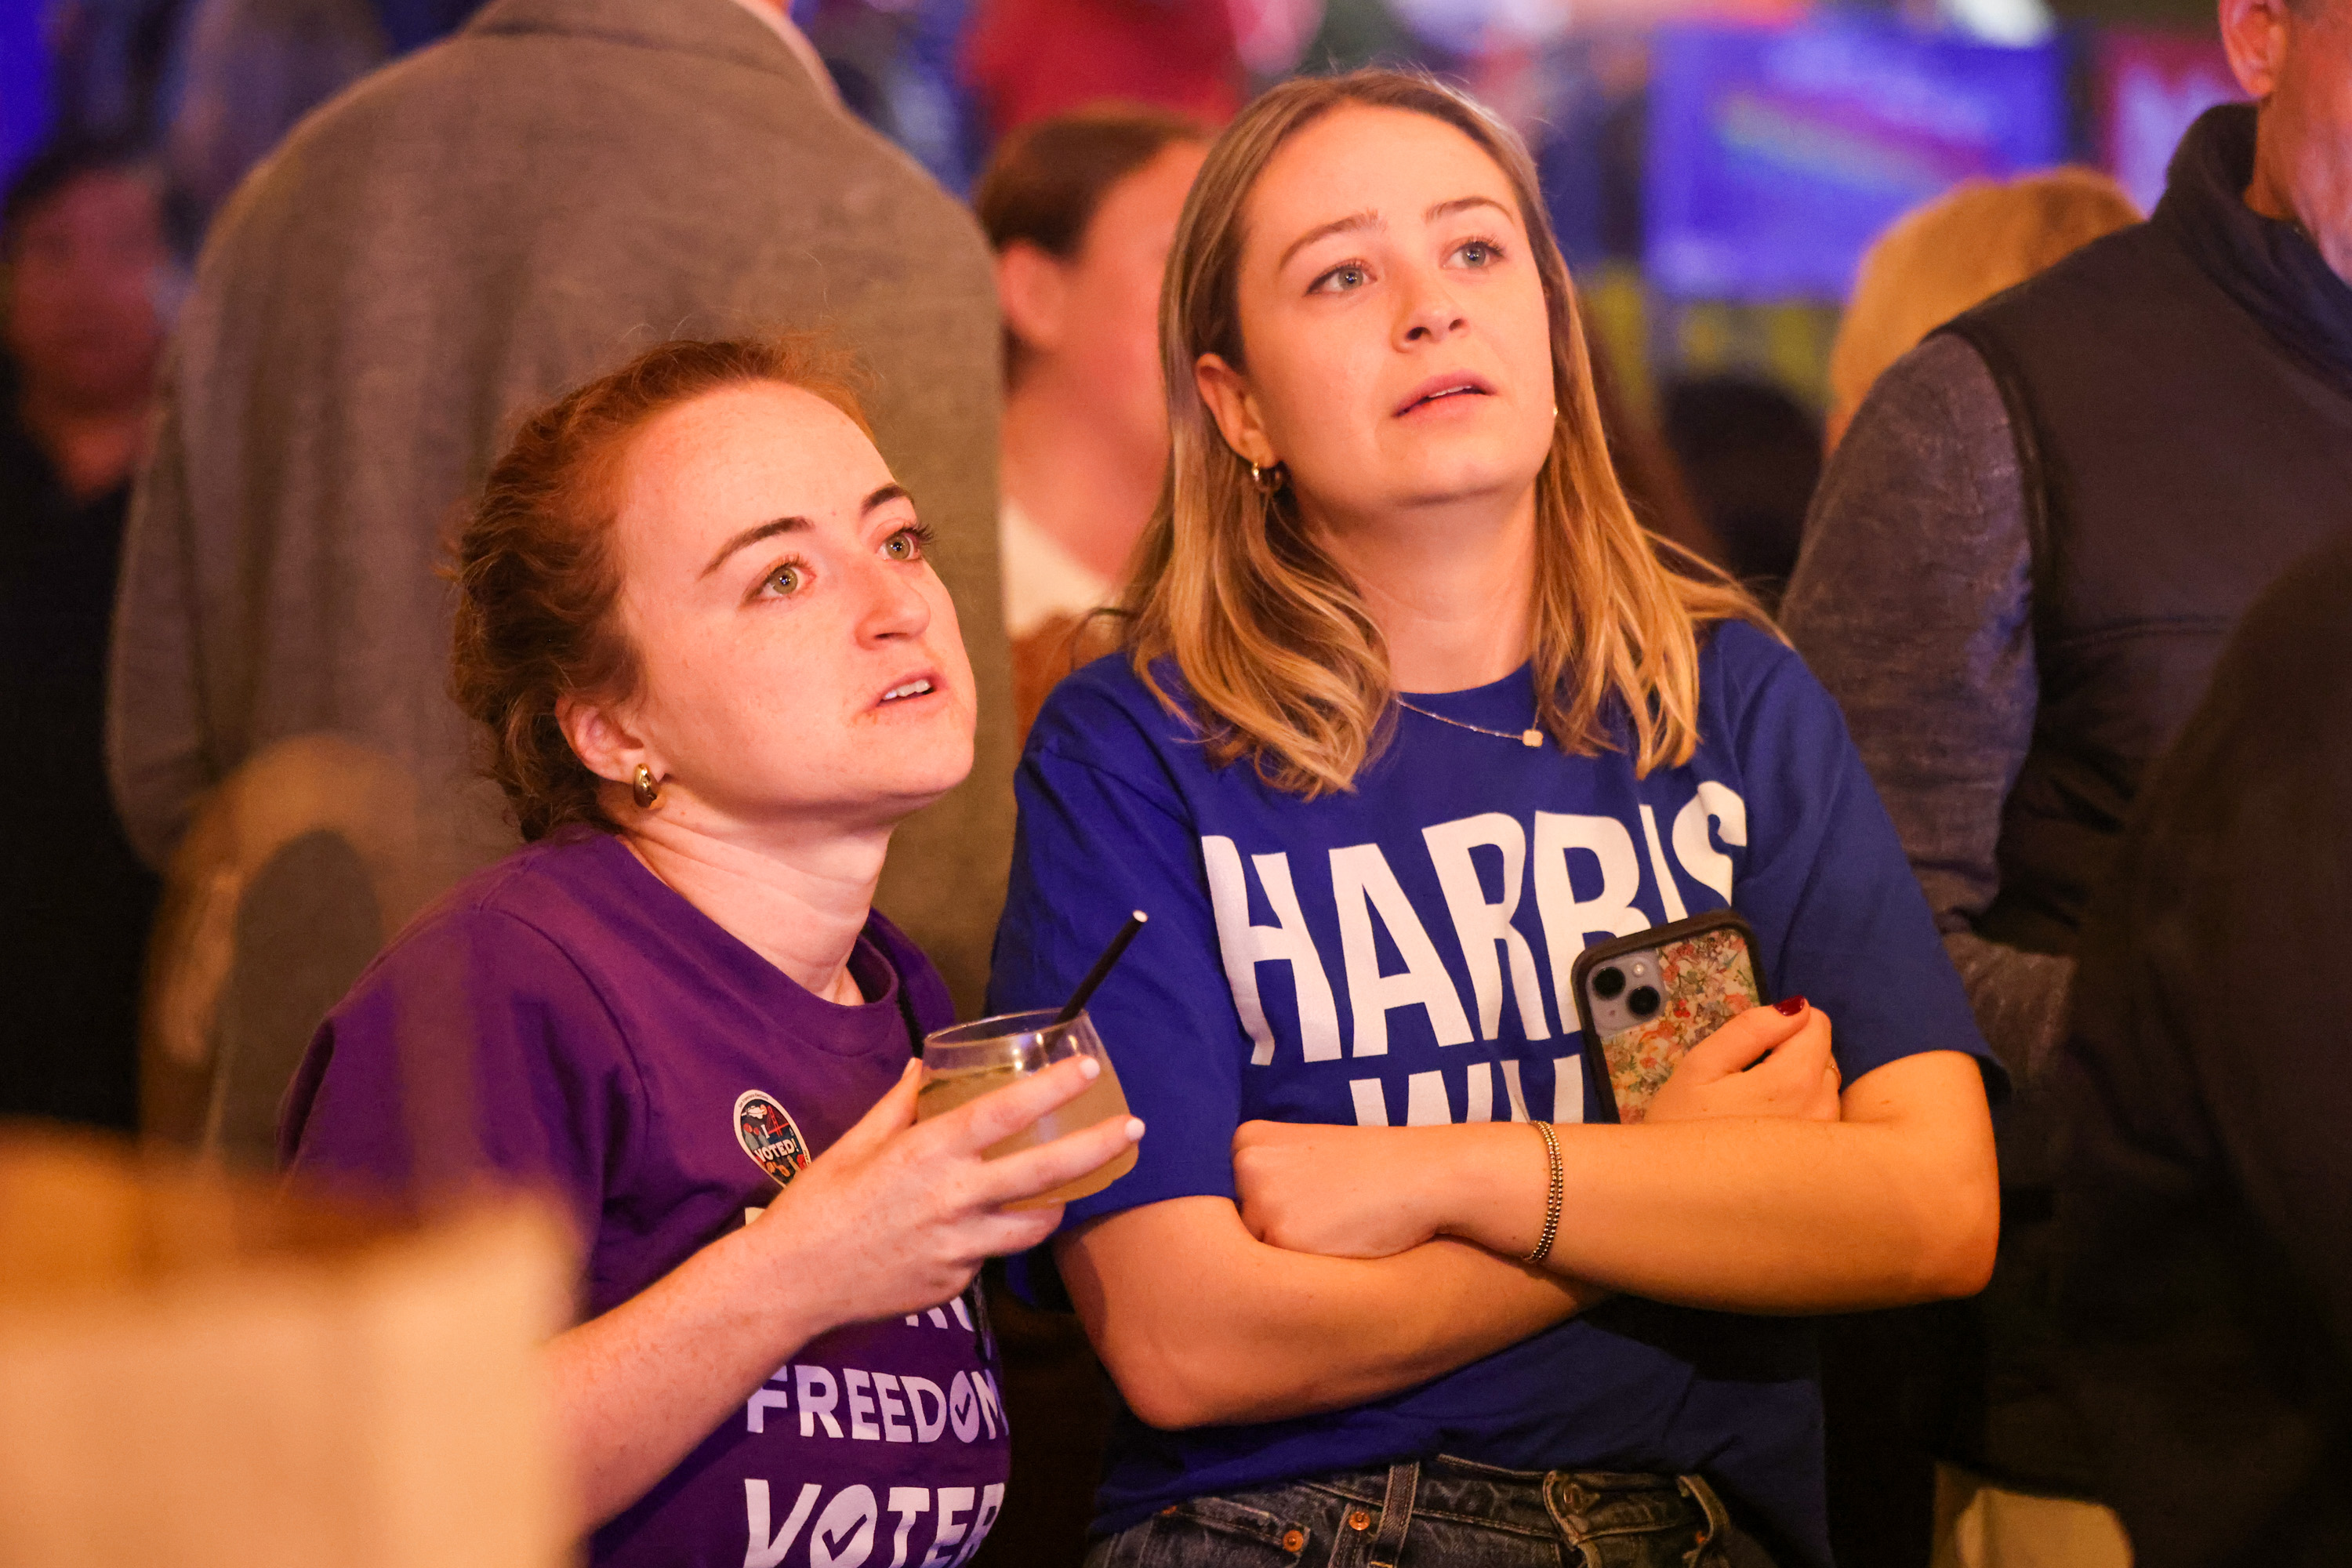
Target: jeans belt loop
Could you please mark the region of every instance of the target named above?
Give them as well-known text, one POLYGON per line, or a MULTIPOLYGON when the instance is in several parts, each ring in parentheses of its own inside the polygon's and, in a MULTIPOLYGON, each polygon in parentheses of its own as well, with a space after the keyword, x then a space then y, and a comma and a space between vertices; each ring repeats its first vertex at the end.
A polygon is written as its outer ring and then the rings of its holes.
MULTIPOLYGON (((1676 1477, 1678 1488, 1696 1504, 1705 1517, 1706 1526, 1704 1536, 1697 1544, 1700 1549, 1720 1542, 1729 1527, 1728 1511, 1712 1487, 1702 1476, 1693 1473, 1676 1477)), ((1696 1551, 1692 1560, 1697 1560, 1696 1551)))
POLYGON ((1418 1481, 1418 1461, 1408 1461, 1392 1465, 1389 1469, 1380 1526, 1371 1546, 1368 1568, 1394 1568, 1401 1555, 1414 1503, 1418 1481))
POLYGON ((1575 1471, 1555 1470, 1547 1473, 1542 1483, 1542 1496, 1556 1525, 1572 1540, 1581 1540, 1588 1529, 1587 1513, 1593 1500, 1575 1479, 1575 1471))

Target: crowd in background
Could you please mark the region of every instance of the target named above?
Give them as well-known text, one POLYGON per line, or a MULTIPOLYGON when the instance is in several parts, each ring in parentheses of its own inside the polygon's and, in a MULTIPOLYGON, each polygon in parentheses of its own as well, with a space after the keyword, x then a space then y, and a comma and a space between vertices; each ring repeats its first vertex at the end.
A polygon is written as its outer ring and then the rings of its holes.
MULTIPOLYGON (((807 35, 761 0, 499 0, 450 47, 383 63, 459 26, 466 6, 337 0, 197 0, 181 8, 66 7, 67 32, 117 27, 116 70, 59 79, 60 138, 17 171, 0 215, 0 681, 28 830, 0 869, 1 1112, 187 1133, 266 1154, 276 1102, 313 1025, 409 911, 512 842, 448 689, 445 522, 478 484, 516 416, 661 337, 820 325, 857 349, 874 439, 937 530, 982 710, 973 777, 899 835, 879 899, 975 1012, 1005 874, 1013 757, 1055 682, 1096 654, 1168 470, 1158 312, 1170 244, 1211 140, 1250 94, 1249 39, 1225 6, 999 4, 963 37, 927 8, 801 7, 807 35), (228 889, 204 1102, 142 1105, 142 1001, 152 932, 228 889), (397 847, 327 844, 331 811, 245 837, 209 826, 253 777, 317 792, 321 733, 364 747, 409 820, 397 847), (968 206, 867 128, 969 179, 968 206), (527 79, 481 43, 495 36, 536 50, 527 79), (963 73, 982 126, 925 74, 963 73), (621 70, 592 41, 619 34, 644 52, 621 70)), ((1829 361, 1825 410, 1752 376, 1679 377, 1645 407, 1594 341, 1603 433, 1637 515, 1674 552, 1748 584, 1839 702, 2017 1098, 2002 1123, 2003 1250, 1979 1301, 1840 1321, 1827 1346, 1832 1531, 1848 1563, 2030 1564, 2341 1561, 2352 1517, 2331 1494, 2352 1379, 2336 1023, 2327 998, 2329 916, 2347 880, 2341 730, 2352 477, 2352 0, 2221 0, 2223 40, 2257 100, 2198 121, 2152 221, 2106 176, 2077 167, 1960 187, 1887 230, 1864 259, 1829 361)), ((1005 1303, 1008 1403, 1055 1476, 1098 1463, 1102 1394, 1073 1320, 1005 1303)), ((1007 1505, 984 1563, 1074 1562, 1087 1500, 1043 1484, 1007 1505)), ((1321 45, 1342 65, 1396 41, 1335 4, 1321 45)), ((145 1092, 179 1092, 149 1019, 145 1092)))

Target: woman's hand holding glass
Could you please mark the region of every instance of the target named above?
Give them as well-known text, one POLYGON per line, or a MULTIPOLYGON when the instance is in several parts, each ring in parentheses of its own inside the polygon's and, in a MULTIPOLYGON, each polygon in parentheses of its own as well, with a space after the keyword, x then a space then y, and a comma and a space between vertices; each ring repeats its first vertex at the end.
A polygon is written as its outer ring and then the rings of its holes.
MULTIPOLYGON (((1350 1258, 1391 1256, 1454 1230, 1450 1217, 1459 1210, 1445 1142, 1461 1130, 1451 1127, 1375 1128, 1252 1121, 1238 1128, 1233 1143, 1237 1197, 1244 1225, 1259 1241, 1289 1250, 1350 1258)), ((1693 1048, 1651 1103, 1649 1123, 1764 1117, 1829 1122, 1840 1120, 1840 1082, 1829 1016, 1801 1003, 1794 1015, 1767 1005, 1745 1011, 1693 1048)), ((1524 1132, 1528 1171, 1541 1176, 1543 1150, 1530 1133, 1524 1132)), ((1461 1173, 1474 1178, 1481 1164, 1465 1161, 1461 1173)))
POLYGON ((1140 1121, 1114 1117, 1013 1154, 988 1160, 983 1152, 1085 1093, 1100 1069, 1090 1058, 1074 1058, 935 1118, 915 1120, 922 1064, 914 1061, 893 1089, 774 1200, 751 1234, 776 1244, 767 1253, 784 1275, 775 1285, 829 1325, 890 1317, 933 1307, 961 1293, 986 1258, 1024 1251, 1043 1242, 1060 1223, 1060 1205, 1013 1210, 1006 1205, 1034 1198, 1112 1161, 1141 1138, 1140 1121))

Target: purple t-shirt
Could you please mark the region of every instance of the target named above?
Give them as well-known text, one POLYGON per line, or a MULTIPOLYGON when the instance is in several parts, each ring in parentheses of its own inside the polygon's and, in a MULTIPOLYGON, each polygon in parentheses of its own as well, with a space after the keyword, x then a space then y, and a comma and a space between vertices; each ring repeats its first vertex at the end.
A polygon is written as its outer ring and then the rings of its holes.
MULTIPOLYGON (((584 1321, 635 1296, 710 1241, 744 1224, 892 1086, 910 1055, 910 1031, 940 1027, 953 1016, 945 987, 920 951, 878 914, 869 920, 850 964, 867 1003, 844 1006, 812 995, 654 876, 614 837, 573 829, 526 848, 458 886, 382 953, 318 1032, 287 1096, 278 1138, 282 1164, 343 1188, 403 1190, 484 1164, 547 1191, 566 1207, 586 1245, 579 1311, 584 1321)), ((950 1568, 974 1552, 1002 1507, 1010 1454, 993 1346, 976 1284, 964 1297, 918 1315, 842 1328, 804 1346, 646 1497, 595 1534, 593 1563, 761 1568, 950 1568)))

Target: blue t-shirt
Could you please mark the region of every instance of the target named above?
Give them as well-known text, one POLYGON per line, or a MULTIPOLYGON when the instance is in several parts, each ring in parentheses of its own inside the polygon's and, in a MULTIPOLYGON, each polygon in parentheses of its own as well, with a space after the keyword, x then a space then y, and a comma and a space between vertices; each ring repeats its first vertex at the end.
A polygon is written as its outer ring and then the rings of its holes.
MULTIPOLYGON (((2000 1081, 1902 850, 1831 700, 1795 655, 1754 627, 1731 623, 1711 632, 1701 657, 1701 743, 1690 763, 1638 778, 1626 751, 1576 757, 1400 711, 1393 738, 1349 792, 1307 801, 1265 784, 1247 763, 1213 768, 1192 725, 1161 707, 1122 658, 1100 660, 1061 683, 1035 725, 1017 779, 1020 821, 1009 900, 995 946, 992 1011, 1060 1003, 1131 908, 1152 922, 1089 1005, 1147 1134, 1134 1173, 1068 1209, 1066 1224, 1180 1196, 1234 1196, 1230 1139, 1244 1120, 1389 1125, 1612 1116, 1604 1075, 1586 1065, 1568 978, 1585 944, 1730 904, 1754 927, 1766 984, 1827 1010, 1846 1082, 1915 1051, 1966 1051, 2000 1081)), ((1811 1325, 1619 1299, 1441 1378, 1344 1411, 1271 1423, 1162 1433, 1118 1412, 1095 1528, 1113 1531, 1186 1498, 1440 1453, 1512 1468, 1704 1472, 1784 1552, 1826 1563, 1822 1434, 1811 1325)), ((1451 719, 1517 737, 1533 715, 1533 679, 1526 668, 1491 686, 1411 700, 1451 719)))

